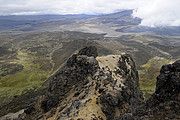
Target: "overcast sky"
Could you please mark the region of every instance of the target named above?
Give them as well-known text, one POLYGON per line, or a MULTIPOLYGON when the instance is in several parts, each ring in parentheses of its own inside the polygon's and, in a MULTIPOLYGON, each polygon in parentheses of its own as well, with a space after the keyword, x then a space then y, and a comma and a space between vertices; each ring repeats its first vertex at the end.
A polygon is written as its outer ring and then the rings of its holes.
POLYGON ((139 17, 143 19, 142 24, 142 25, 153 26, 160 26, 164 25, 175 26, 180 26, 180 0, 0 0, 0 15, 24 15, 45 14, 93 14, 108 13, 112 13, 122 9, 134 9, 133 17, 139 17))

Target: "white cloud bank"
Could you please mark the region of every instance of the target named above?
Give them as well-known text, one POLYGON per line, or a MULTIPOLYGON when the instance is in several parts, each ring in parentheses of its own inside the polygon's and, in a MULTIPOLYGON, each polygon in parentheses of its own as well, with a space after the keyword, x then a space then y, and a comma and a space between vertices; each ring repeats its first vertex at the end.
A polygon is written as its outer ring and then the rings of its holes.
POLYGON ((0 0, 0 15, 29 15, 50 14, 91 14, 108 13, 112 13, 122 9, 135 9, 134 13, 133 14, 134 17, 139 17, 143 19, 141 25, 150 26, 180 26, 180 0, 0 0))
POLYGON ((143 19, 141 25, 156 26, 163 26, 167 25, 170 26, 180 26, 180 0, 149 0, 150 2, 148 4, 144 5, 138 7, 137 11, 135 11, 133 15, 139 17, 143 19))

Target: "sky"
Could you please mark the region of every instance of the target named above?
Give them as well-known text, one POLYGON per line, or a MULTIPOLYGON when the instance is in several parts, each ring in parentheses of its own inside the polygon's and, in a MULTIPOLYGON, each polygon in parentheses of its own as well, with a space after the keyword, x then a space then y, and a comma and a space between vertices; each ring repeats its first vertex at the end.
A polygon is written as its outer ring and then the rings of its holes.
POLYGON ((142 19, 142 21, 141 25, 146 26, 180 26, 180 0, 0 0, 0 15, 30 15, 51 14, 104 14, 113 13, 122 10, 128 9, 132 9, 134 10, 133 15, 133 17, 138 17, 142 19))

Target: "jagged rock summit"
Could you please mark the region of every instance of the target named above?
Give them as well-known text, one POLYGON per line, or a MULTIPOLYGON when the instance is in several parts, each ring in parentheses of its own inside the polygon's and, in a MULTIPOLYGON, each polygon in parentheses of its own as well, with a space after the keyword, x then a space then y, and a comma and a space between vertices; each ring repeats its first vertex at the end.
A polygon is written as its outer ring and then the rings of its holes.
POLYGON ((26 119, 32 119, 67 120, 109 120, 118 119, 122 115, 127 112, 133 111, 141 100, 141 93, 139 89, 138 74, 135 67, 135 63, 129 55, 112 55, 97 57, 97 48, 93 46, 89 46, 82 49, 78 53, 73 55, 68 59, 67 63, 63 69, 56 73, 50 82, 48 90, 46 94, 38 98, 35 103, 25 110, 26 115, 26 119))
MULTIPOLYGON (((50 80, 49 87, 47 91, 44 95, 37 97, 32 104, 28 106, 26 110, 17 113, 9 116, 16 116, 17 120, 23 119, 24 120, 176 120, 180 119, 180 73, 180 61, 176 61, 174 64, 164 65, 161 69, 160 74, 157 78, 156 90, 154 94, 144 103, 142 103, 142 95, 139 89, 139 82, 138 73, 136 69, 135 64, 131 57, 127 54, 117 55, 98 56, 97 48, 93 46, 89 46, 91 47, 86 47, 80 50, 79 53, 72 55, 68 60, 65 66, 54 75, 50 80)), ((7 120, 4 116, 3 120, 7 120)))

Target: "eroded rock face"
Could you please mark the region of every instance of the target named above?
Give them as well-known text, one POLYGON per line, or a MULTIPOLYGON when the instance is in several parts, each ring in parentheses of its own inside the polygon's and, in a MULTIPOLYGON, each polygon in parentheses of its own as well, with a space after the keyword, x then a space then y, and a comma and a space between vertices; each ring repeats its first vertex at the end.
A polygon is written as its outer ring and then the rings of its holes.
POLYGON ((168 99, 172 99, 171 96, 178 94, 180 91, 180 73, 179 75, 180 69, 180 60, 172 64, 162 66, 160 73, 160 74, 157 78, 156 90, 155 94, 159 94, 159 96, 166 97, 168 99), (170 94, 167 94, 168 93, 170 94))
MULTIPOLYGON (((156 90, 152 97, 150 98, 153 99, 155 98, 159 100, 157 101, 160 101, 160 103, 164 102, 168 100, 174 100, 174 96, 175 97, 179 94, 180 90, 180 72, 179 74, 180 70, 180 60, 172 64, 167 65, 163 65, 160 71, 160 75, 157 77, 156 90)), ((153 105, 154 104, 150 105, 153 106, 153 105)))
POLYGON ((136 120, 145 120, 143 119, 152 120, 179 120, 180 118, 180 60, 172 64, 167 65, 163 65, 160 71, 160 75, 157 77, 156 90, 154 94, 147 100, 145 104, 136 109, 135 110, 135 111, 131 113, 125 114, 122 116, 121 116, 119 120, 130 120, 128 119, 136 120))
MULTIPOLYGON (((46 100, 47 99, 46 103, 43 104, 43 110, 46 112, 52 108, 53 107, 57 106, 58 103, 64 99, 66 95, 71 89, 75 88, 81 84, 85 84, 89 82, 87 78, 87 77, 91 77, 97 70, 99 66, 98 67, 98 63, 93 56, 88 57, 85 55, 80 55, 74 54, 67 62, 67 67, 66 67, 61 71, 54 76, 54 77, 50 82, 46 100)), ((90 54, 90 53, 91 52, 87 53, 90 54)))
POLYGON ((74 54, 67 62, 67 65, 60 71, 54 76, 50 82, 49 88, 46 94, 38 99, 34 105, 33 110, 31 106, 26 110, 28 115, 25 117, 32 119, 46 119, 50 118, 56 120, 113 120, 117 119, 122 115, 128 112, 132 112, 136 108, 138 104, 141 100, 141 93, 139 89, 138 78, 138 74, 135 67, 135 63, 129 55, 111 55, 107 56, 97 57, 97 49, 92 46, 82 49, 78 54, 74 54))
POLYGON ((172 64, 162 66, 161 71, 160 69, 160 74, 157 78, 156 89, 155 93, 148 99, 145 106, 146 106, 147 110, 151 111, 147 114, 149 114, 155 118, 167 119, 171 119, 177 120, 175 119, 180 119, 180 80, 180 60, 172 64))

